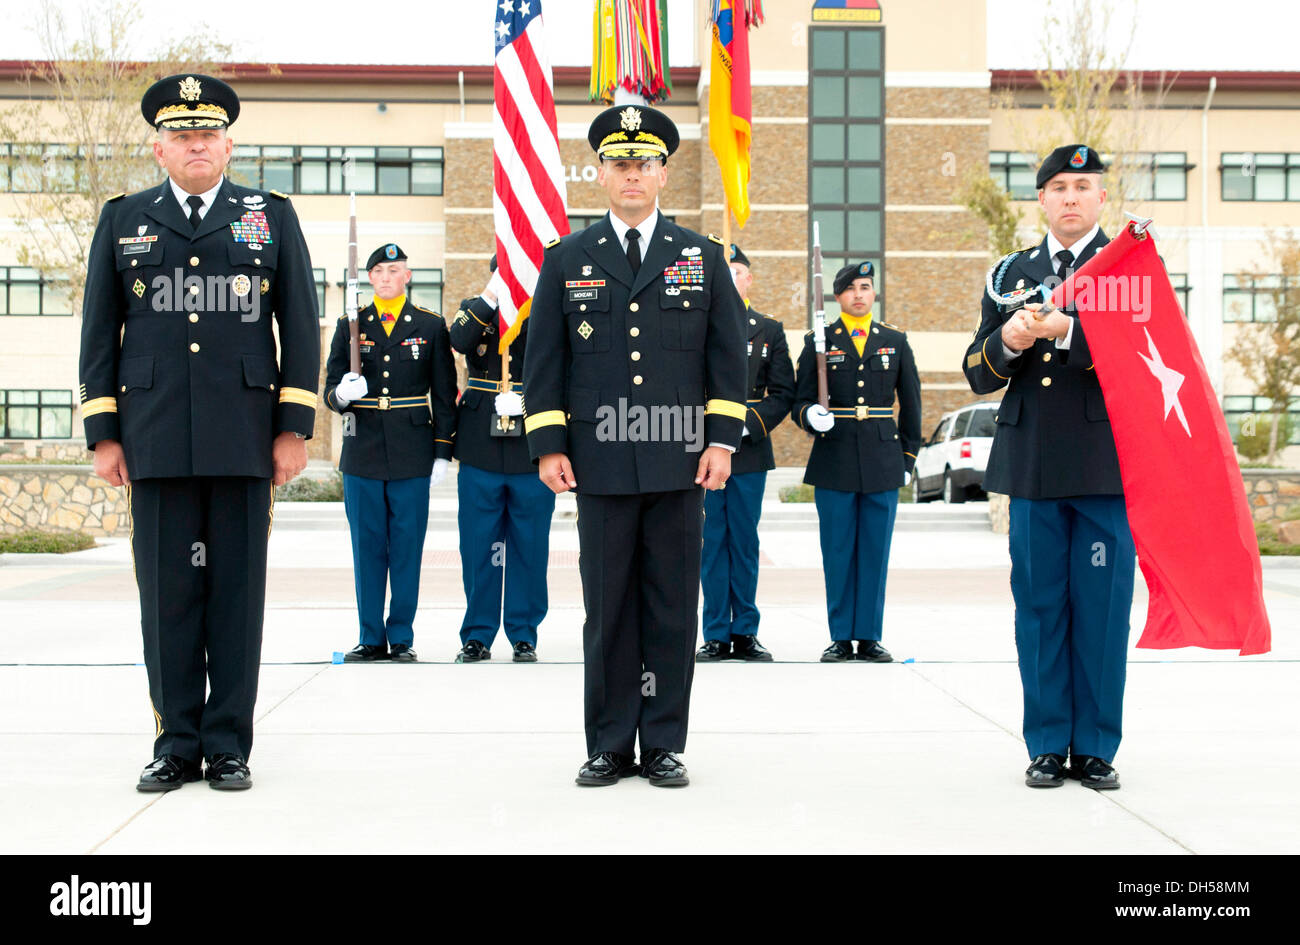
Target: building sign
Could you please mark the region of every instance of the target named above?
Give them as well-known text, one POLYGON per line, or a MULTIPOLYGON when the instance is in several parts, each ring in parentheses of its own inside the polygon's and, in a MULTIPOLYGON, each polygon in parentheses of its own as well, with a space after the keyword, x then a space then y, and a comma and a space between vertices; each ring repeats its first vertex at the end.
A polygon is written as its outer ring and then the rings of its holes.
POLYGON ((882 12, 879 0, 816 0, 812 12, 812 20, 816 23, 843 23, 876 24, 881 22, 882 12))

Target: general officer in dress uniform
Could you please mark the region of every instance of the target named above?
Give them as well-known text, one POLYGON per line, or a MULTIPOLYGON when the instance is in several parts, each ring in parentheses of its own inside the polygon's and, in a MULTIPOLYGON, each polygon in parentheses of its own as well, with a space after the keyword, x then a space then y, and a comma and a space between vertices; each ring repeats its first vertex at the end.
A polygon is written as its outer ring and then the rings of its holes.
POLYGON ((821 659, 824 663, 854 660, 853 641, 857 641, 856 660, 891 663, 892 655, 880 644, 889 553, 900 487, 909 482, 921 436, 920 382, 911 348, 903 331, 873 318, 875 269, 869 261, 843 267, 835 276, 833 288, 842 316, 826 326, 827 381, 830 410, 817 404, 817 369, 812 331, 808 333, 799 359, 797 389, 793 413, 796 423, 815 436, 804 481, 815 487, 831 640, 821 659), (897 423, 892 410, 896 396, 899 408, 897 423))
MULTIPOLYGON (((500 353, 496 294, 491 285, 479 296, 463 300, 450 326, 451 345, 466 357, 469 381, 459 401, 455 455, 460 464, 457 482, 460 551, 467 608, 460 632, 462 647, 456 662, 476 662, 491 658, 491 645, 503 622, 515 662, 536 662, 537 628, 548 612, 547 571, 550 527, 556 496, 537 476, 523 432, 522 376, 530 319, 524 318, 508 347, 505 364, 511 377, 509 388, 502 390, 503 357, 500 353)), ((495 256, 490 269, 496 271, 495 256)))
POLYGON ((759 612, 755 604, 759 550, 758 527, 767 471, 775 467, 770 434, 789 412, 794 396, 794 372, 781 322, 754 309, 747 298, 754 279, 748 259, 734 242, 730 248, 730 264, 734 282, 748 310, 745 327, 748 362, 747 390, 748 398, 741 448, 732 456, 732 474, 725 489, 705 493, 701 581, 703 592, 703 634, 705 642, 695 657, 701 663, 731 658, 749 661, 772 661, 772 654, 756 640, 759 612))
POLYGON ((142 97, 142 114, 159 131, 153 152, 168 176, 159 187, 106 202, 90 248, 83 314, 80 366, 82 417, 97 476, 128 488, 134 565, 141 603, 144 652, 156 728, 155 757, 138 780, 141 791, 168 791, 205 776, 214 789, 235 790, 251 787, 249 767, 263 623, 266 565, 274 486, 290 482, 307 464, 305 441, 313 432, 320 353, 315 288, 309 256, 294 210, 284 194, 238 187, 222 175, 233 149, 226 130, 239 114, 239 99, 230 85, 206 75, 175 75, 157 81, 142 97), (278 323, 279 357, 271 324, 278 323))
MULTIPOLYGON (((1119 745, 1135 554, 1127 520, 1113 433, 1082 326, 1071 309, 1044 314, 1040 303, 999 302, 985 291, 980 324, 962 365, 973 392, 984 394, 1007 388, 996 417, 997 428, 985 475, 985 489, 1010 496, 1010 547, 1017 647, 1024 694, 1024 735, 1031 762, 1025 777, 1030 787, 1058 787, 1068 775, 1097 790, 1118 788, 1118 777, 1110 764, 1119 745)), ((1092 148, 1076 144, 1055 149, 1039 168, 1036 183, 1050 231, 1037 247, 1005 256, 990 273, 992 291, 1002 297, 1056 285, 1109 241, 1097 223, 1107 195, 1101 184, 1102 163, 1092 148)))
POLYGON ((666 221, 655 202, 667 179, 666 160, 678 144, 678 131, 665 114, 649 107, 630 105, 607 108, 591 123, 588 139, 600 160, 598 179, 610 197, 610 215, 548 247, 534 296, 524 378, 525 428, 541 480, 556 493, 576 489, 584 605, 585 718, 588 758, 576 778, 580 785, 608 785, 637 772, 661 787, 686 785, 687 775, 678 753, 685 749, 696 630, 702 519, 702 489, 719 489, 729 477, 731 454, 740 443, 745 416, 744 308, 731 278, 721 243, 666 221), (642 765, 634 763, 639 736, 642 765))
POLYGON ((405 292, 411 277, 406 254, 393 242, 375 249, 365 264, 375 296, 358 314, 362 373, 350 373, 350 326, 346 315, 339 317, 327 365, 325 403, 345 417, 340 465, 353 550, 355 587, 360 626, 360 643, 344 656, 345 662, 417 661, 412 647, 424 540, 427 529, 430 487, 444 479, 452 453, 455 430, 456 375, 446 327, 441 315, 411 303, 405 292), (388 619, 384 618, 385 591, 391 585, 388 619))

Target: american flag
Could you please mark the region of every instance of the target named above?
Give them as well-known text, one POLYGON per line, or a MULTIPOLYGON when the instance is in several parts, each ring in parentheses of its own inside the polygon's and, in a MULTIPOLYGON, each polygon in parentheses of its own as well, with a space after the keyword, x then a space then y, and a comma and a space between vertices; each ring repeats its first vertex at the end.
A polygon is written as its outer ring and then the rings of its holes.
POLYGON ((559 151, 552 75, 544 38, 541 0, 502 0, 496 4, 493 132, 494 150, 494 215, 499 279, 507 291, 498 293, 501 347, 503 353, 520 329, 536 284, 546 244, 569 232, 566 194, 559 151))

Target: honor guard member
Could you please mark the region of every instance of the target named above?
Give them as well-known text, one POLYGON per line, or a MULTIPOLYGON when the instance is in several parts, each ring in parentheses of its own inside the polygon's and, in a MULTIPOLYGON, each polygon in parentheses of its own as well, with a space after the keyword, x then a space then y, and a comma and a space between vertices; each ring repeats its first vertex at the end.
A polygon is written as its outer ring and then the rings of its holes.
POLYGON ((687 784, 686 770, 677 754, 685 749, 695 644, 702 529, 702 489, 720 489, 730 473, 731 452, 739 445, 745 416, 744 309, 731 278, 721 243, 671 223, 658 211, 656 199, 667 180, 666 160, 678 144, 678 130, 662 111, 630 104, 605 110, 591 123, 588 138, 600 161, 598 180, 609 196, 612 213, 584 230, 568 235, 547 249, 534 296, 525 370, 525 428, 541 479, 556 493, 576 489, 581 573, 586 617, 583 629, 587 760, 578 773, 579 785, 604 785, 638 772, 660 787, 687 784), (642 765, 634 761, 639 736, 642 765))
MULTIPOLYGON (((519 329, 509 343, 505 361, 511 380, 508 389, 502 389, 503 357, 501 353, 496 289, 506 291, 497 279, 480 296, 463 300, 450 326, 451 345, 466 357, 469 379, 458 404, 455 455, 460 464, 457 481, 460 551, 467 608, 460 632, 462 647, 456 662, 469 663, 491 658, 491 645, 503 622, 515 662, 536 662, 537 627, 548 612, 547 569, 550 525, 556 496, 537 476, 523 432, 522 377, 529 325, 528 318, 510 327, 519 329)), ((497 272, 495 255, 490 270, 497 272)))
POLYGON ((372 302, 358 313, 361 374, 350 373, 350 327, 346 314, 338 319, 327 365, 324 403, 344 417, 340 470, 343 474, 345 508, 352 540, 356 597, 360 624, 360 643, 343 657, 346 662, 415 662, 413 621, 417 610, 422 555, 427 526, 430 488, 444 479, 452 453, 455 427, 456 375, 445 324, 441 315, 411 303, 405 292, 411 276, 406 254, 393 242, 377 248, 367 260, 367 274, 374 291, 372 302), (387 587, 392 587, 387 621, 383 615, 387 587))
POLYGON ((836 275, 832 286, 842 315, 826 326, 826 365, 830 410, 817 404, 817 369, 812 331, 807 334, 800 358, 793 416, 798 425, 815 435, 804 481, 815 487, 831 643, 821 656, 823 663, 854 660, 853 641, 857 641, 856 660, 891 663, 893 657, 881 644, 888 561, 900 487, 909 482, 921 436, 920 384, 913 354, 904 331, 873 319, 875 269, 871 262, 844 266, 836 275), (897 423, 892 410, 897 396, 897 423))
MULTIPOLYGON (((1119 745, 1135 555, 1126 515, 1118 461, 1107 410, 1081 324, 1071 308, 1043 315, 1040 301, 1009 299, 1000 304, 985 290, 980 324, 962 365, 973 392, 984 394, 1007 388, 996 416, 996 430, 985 477, 986 490, 1010 495, 1010 546, 1016 639, 1024 696, 1024 736, 1031 761, 1025 780, 1030 787, 1056 787, 1068 776, 1094 789, 1116 789, 1120 783, 1111 763, 1119 745)), ((990 272, 988 289, 1002 298, 1036 292, 1040 284, 1052 289, 1108 242, 1098 223, 1106 197, 1101 178, 1104 167, 1093 148, 1075 144, 1055 149, 1037 172, 1038 199, 1048 221, 1048 233, 1038 246, 1006 256, 990 272)))
POLYGON ((695 657, 700 663, 731 658, 749 661, 772 661, 772 654, 756 640, 759 612, 755 604, 759 549, 758 527, 767 471, 775 467, 770 434, 788 414, 794 399, 794 372, 782 323, 753 309, 747 298, 754 279, 748 259, 734 242, 729 249, 732 277, 748 311, 745 326, 748 366, 747 387, 748 399, 741 446, 732 458, 732 472, 726 488, 705 493, 701 581, 703 592, 703 634, 705 642, 695 657))
POLYGON ((168 179, 145 192, 111 198, 102 211, 89 253, 80 356, 82 418, 97 475, 114 485, 126 485, 131 514, 134 567, 141 603, 144 653, 156 729, 153 760, 138 779, 141 791, 168 791, 205 776, 214 789, 235 790, 251 787, 249 767, 263 621, 268 539, 274 487, 291 481, 307 464, 306 441, 313 432, 320 351, 316 296, 311 264, 296 214, 284 194, 240 187, 223 176, 233 149, 227 129, 240 114, 237 93, 220 79, 194 74, 162 78, 142 96, 142 114, 159 133, 152 150, 168 179))

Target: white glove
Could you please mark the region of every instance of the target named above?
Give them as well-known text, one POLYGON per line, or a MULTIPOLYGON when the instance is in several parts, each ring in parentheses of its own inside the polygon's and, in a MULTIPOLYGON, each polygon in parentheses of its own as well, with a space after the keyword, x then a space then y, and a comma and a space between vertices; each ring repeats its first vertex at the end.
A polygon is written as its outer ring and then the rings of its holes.
POLYGON ((350 372, 345 374, 335 389, 335 400, 342 406, 366 396, 368 388, 365 378, 355 373, 350 372))
POLYGON ((496 414, 504 416, 521 416, 523 412, 523 401, 521 395, 511 391, 496 394, 494 401, 494 407, 496 414))
POLYGON ((493 273, 481 296, 493 309, 497 308, 500 299, 509 295, 509 288, 498 271, 493 273))
POLYGON ((747 425, 742 425, 742 437, 749 435, 749 430, 747 425))
POLYGON ((910 485, 913 477, 911 472, 905 470, 905 477, 904 486, 910 485))
POLYGON ((431 474, 431 487, 436 487, 445 479, 449 464, 448 459, 435 459, 431 474))
POLYGON ((821 434, 828 431, 834 426, 834 417, 828 409, 824 408, 819 404, 813 404, 807 411, 806 416, 808 425, 821 434))

